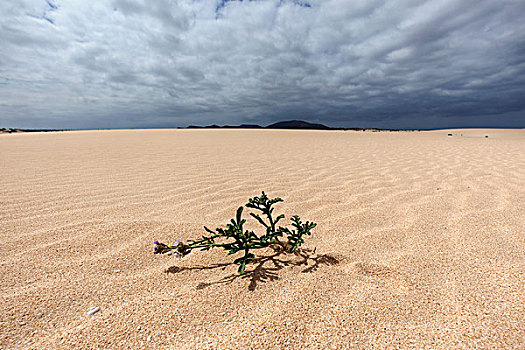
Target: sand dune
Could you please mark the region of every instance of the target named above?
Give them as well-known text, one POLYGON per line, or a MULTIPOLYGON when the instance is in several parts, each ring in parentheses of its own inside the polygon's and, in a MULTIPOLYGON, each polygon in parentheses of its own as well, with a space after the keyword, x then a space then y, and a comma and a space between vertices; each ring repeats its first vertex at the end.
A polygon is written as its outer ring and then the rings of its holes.
POLYGON ((0 135, 0 349, 214 349, 481 348, 521 348, 525 340, 525 130, 475 130, 416 132, 292 131, 266 130, 166 130, 90 131, 0 135), (173 255, 152 255, 153 240, 170 241, 201 237, 203 224, 214 228, 228 221, 237 207, 262 190, 286 200, 276 209, 318 222, 313 236, 305 242, 305 257, 261 251, 259 263, 248 267, 246 276, 239 277, 224 251, 194 252, 179 263, 173 255), (88 309, 99 306, 100 312, 87 316, 88 309))

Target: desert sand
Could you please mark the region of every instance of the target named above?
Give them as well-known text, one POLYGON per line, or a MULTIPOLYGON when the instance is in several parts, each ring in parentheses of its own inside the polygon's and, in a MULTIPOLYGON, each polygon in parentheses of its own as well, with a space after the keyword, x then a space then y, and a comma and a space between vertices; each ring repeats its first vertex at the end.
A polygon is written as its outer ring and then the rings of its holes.
POLYGON ((0 349, 296 349, 409 348, 425 349, 522 348, 525 343, 525 130, 478 130, 395 132, 239 130, 148 130, 86 131, 0 135, 0 349), (231 257, 221 250, 191 253, 180 262, 172 255, 153 255, 153 240, 168 242, 200 238, 203 225, 215 228, 228 222, 238 207, 262 191, 285 200, 275 208, 289 217, 295 213, 318 224, 312 236, 305 241, 303 257, 266 250, 257 250, 259 261, 240 277, 231 257), (96 306, 101 310, 90 316, 87 311, 96 306))

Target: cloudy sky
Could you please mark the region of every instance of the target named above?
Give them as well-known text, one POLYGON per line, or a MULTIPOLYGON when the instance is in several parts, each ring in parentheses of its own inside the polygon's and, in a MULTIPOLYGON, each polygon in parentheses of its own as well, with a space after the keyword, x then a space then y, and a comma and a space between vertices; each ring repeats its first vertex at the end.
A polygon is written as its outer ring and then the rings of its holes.
POLYGON ((525 1, 521 0, 243 0, 89 0, 8 0, 0 3, 0 127, 63 128, 175 127, 188 125, 257 123, 263 125, 280 120, 299 119, 340 127, 432 128, 462 126, 525 127, 525 1))

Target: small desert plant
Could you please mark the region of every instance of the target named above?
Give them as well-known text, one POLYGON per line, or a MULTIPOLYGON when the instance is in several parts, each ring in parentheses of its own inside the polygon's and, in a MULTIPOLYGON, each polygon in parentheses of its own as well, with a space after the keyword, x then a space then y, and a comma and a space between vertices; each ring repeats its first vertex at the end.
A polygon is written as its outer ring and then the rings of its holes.
POLYGON ((291 218, 293 229, 277 226, 278 222, 286 217, 281 214, 274 218, 274 204, 284 201, 280 198, 269 199, 263 191, 261 196, 250 198, 245 206, 259 212, 263 217, 256 212, 252 212, 249 214, 265 228, 265 232, 259 236, 254 232, 243 228, 246 220, 242 218, 243 206, 237 209, 236 216, 227 223, 225 228, 217 228, 213 231, 204 225, 205 231, 209 234, 201 239, 185 243, 178 239, 173 246, 155 241, 155 248, 154 253, 163 253, 174 249, 179 260, 195 249, 206 250, 216 247, 220 247, 227 251, 229 255, 242 252, 243 256, 236 259, 234 263, 239 265, 238 273, 243 274, 247 263, 253 263, 255 256, 250 250, 271 247, 292 253, 304 242, 303 236, 311 234, 312 229, 316 227, 316 223, 307 221, 303 223, 297 214, 291 218), (283 235, 287 237, 286 241, 279 240, 283 235))

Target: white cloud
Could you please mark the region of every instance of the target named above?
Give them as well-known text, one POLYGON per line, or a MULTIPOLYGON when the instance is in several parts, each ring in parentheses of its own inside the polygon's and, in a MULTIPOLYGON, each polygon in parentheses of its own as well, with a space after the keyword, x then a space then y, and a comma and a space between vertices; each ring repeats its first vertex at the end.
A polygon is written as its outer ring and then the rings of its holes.
POLYGON ((430 112, 432 116, 491 115, 525 110, 525 104, 521 102, 525 81, 525 2, 512 0, 471 2, 464 0, 429 1, 273 0, 246 1, 192 0, 133 1, 129 0, 99 1, 24 1, 0 3, 1 26, 0 40, 0 124, 31 127, 103 127, 170 126, 204 123, 268 122, 288 118, 301 118, 341 126, 387 119, 395 126, 395 121, 430 112))

